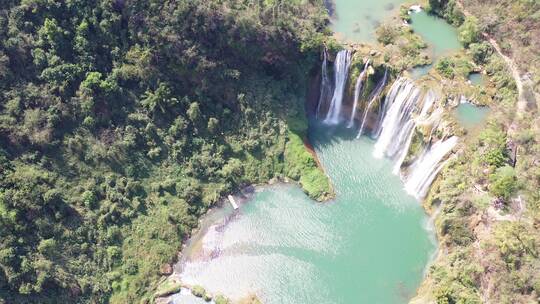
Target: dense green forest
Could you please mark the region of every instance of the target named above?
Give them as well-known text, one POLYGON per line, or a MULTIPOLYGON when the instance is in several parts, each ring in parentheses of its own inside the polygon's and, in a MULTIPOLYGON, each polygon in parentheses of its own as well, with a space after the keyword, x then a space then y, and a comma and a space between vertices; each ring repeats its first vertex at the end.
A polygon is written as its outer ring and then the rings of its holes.
POLYGON ((225 194, 249 183, 261 183, 275 177, 287 177, 298 180, 311 197, 321 200, 331 194, 329 182, 302 144, 307 125, 303 107, 308 75, 318 65, 321 45, 326 36, 327 15, 320 0, 278 1, 210 0, 152 1, 139 0, 59 1, 35 0, 2 0, 0 7, 0 303, 143 303, 155 287, 162 265, 172 262, 183 240, 197 224, 200 217, 225 194))

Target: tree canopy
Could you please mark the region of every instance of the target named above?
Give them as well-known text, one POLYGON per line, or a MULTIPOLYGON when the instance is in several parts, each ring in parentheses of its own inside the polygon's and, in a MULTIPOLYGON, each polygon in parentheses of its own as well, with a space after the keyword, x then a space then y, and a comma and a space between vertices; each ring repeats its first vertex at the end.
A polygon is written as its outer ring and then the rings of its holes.
POLYGON ((198 218, 223 195, 243 185, 295 173, 294 179, 301 180, 304 169, 319 187, 306 187, 315 199, 330 187, 322 174, 313 178, 314 162, 307 162, 298 170, 284 151, 302 143, 295 138, 304 136, 303 103, 307 75, 318 61, 319 47, 327 35, 324 30, 328 21, 321 1, 246 1, 240 0, 144 1, 140 0, 60 1, 25 0, 1 2, 0 19, 0 303, 134 303, 151 295, 161 265, 172 261, 183 240, 197 224, 198 218), (303 128, 289 129, 288 122, 298 120, 303 128))

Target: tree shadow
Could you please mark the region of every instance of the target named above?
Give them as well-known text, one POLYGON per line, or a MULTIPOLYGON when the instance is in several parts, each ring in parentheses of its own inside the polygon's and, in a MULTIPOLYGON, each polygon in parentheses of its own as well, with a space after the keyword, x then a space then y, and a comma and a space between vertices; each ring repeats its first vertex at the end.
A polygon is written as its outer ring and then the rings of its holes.
POLYGON ((310 118, 309 123, 308 136, 309 142, 315 147, 325 147, 339 143, 341 141, 350 141, 357 140, 357 136, 358 130, 355 128, 348 128, 342 124, 334 125, 330 125, 325 123, 320 119, 310 118))

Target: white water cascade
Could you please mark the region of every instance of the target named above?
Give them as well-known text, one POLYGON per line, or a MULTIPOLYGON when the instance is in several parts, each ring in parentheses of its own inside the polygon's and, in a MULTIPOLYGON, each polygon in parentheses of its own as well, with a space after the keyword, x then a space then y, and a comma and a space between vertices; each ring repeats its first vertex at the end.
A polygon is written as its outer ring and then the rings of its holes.
POLYGON ((428 116, 428 113, 434 104, 437 99, 437 95, 431 90, 429 90, 422 99, 423 105, 419 115, 416 118, 409 120, 403 130, 404 137, 406 141, 404 142, 403 147, 399 152, 396 158, 397 160, 394 167, 393 172, 395 174, 399 174, 402 164, 406 157, 414 135, 414 131, 419 124, 433 124, 438 123, 440 108, 438 108, 434 111, 432 115, 428 116))
POLYGON ((340 118, 344 92, 348 77, 351 60, 351 56, 352 52, 349 50, 341 50, 337 55, 336 60, 334 64, 335 82, 335 87, 329 110, 323 123, 332 124, 339 124, 340 118))
MULTIPOLYGON (((385 100, 383 116, 380 134, 374 149, 374 156, 379 157, 386 156, 395 160, 394 173, 399 174, 403 162, 406 157, 413 138, 415 128, 419 125, 429 125, 434 130, 438 124, 443 110, 435 105, 439 97, 430 89, 424 94, 410 79, 399 78, 392 86, 385 100)), ((433 144, 429 144, 408 168, 406 176, 402 176, 405 183, 405 188, 408 193, 419 199, 425 197, 433 180, 445 164, 444 159, 457 143, 459 139, 454 136, 444 140, 440 140, 433 144)))
POLYGON ((328 76, 328 68, 327 51, 325 47, 323 54, 323 59, 321 75, 321 84, 319 100, 316 112, 316 116, 318 119, 322 104, 327 100, 328 93, 329 95, 331 85, 330 84, 330 80, 328 76))
POLYGON ((370 62, 369 58, 366 62, 362 71, 358 77, 355 87, 354 98, 354 102, 348 126, 346 127, 351 128, 354 126, 354 119, 356 112, 358 104, 359 99, 362 92, 363 87, 363 83, 366 72, 370 62))
POLYGON ((387 79, 387 75, 388 69, 386 69, 383 77, 376 86, 369 103, 368 104, 365 110, 364 114, 359 131, 357 137, 358 139, 362 135, 367 117, 373 104, 379 97, 382 92, 383 89, 386 84, 387 79))
POLYGON ((383 120, 388 110, 389 105, 393 103, 393 102, 396 98, 396 95, 401 92, 401 87, 404 83, 403 79, 399 78, 401 79, 396 80, 390 89, 384 101, 380 105, 379 115, 377 123, 376 129, 373 135, 374 138, 378 138, 380 135, 382 130, 382 126, 383 120))
POLYGON ((441 140, 432 145, 427 147, 419 158, 411 165, 409 174, 405 179, 405 188, 408 193, 419 199, 423 198, 427 193, 431 184, 441 169, 442 169, 446 162, 441 160, 454 148, 458 141, 458 137, 453 136, 445 140, 441 140))
MULTIPOLYGON (((409 121, 404 129, 404 132, 408 132, 407 138, 402 150, 399 153, 394 168, 394 174, 399 174, 401 169, 401 165, 407 156, 412 140, 414 134, 414 130, 421 124, 427 124, 432 125, 432 130, 435 129, 436 124, 438 124, 442 110, 441 108, 436 108, 431 115, 428 115, 429 111, 433 106, 438 98, 436 94, 432 90, 428 90, 422 101, 423 102, 422 109, 417 117, 413 121, 412 119, 409 121)), ((431 133, 430 136, 431 139, 431 133)))
POLYGON ((421 95, 421 90, 415 86, 414 82, 404 78, 400 78, 394 83, 388 96, 393 98, 386 101, 388 109, 384 116, 382 123, 382 127, 380 135, 374 147, 374 156, 378 158, 385 156, 394 159, 401 150, 408 150, 407 142, 414 127, 414 122, 412 119, 412 115, 415 108, 421 95))

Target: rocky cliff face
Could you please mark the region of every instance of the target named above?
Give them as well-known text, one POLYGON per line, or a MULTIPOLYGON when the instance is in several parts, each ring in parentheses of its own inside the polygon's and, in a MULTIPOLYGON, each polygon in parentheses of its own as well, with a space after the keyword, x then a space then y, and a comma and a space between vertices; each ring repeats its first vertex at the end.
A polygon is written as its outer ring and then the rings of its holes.
MULTIPOLYGON (((380 108, 388 89, 388 83, 393 82, 391 69, 387 65, 382 63, 370 53, 364 51, 354 50, 342 100, 340 117, 344 123, 351 120, 351 115, 354 123, 354 127, 359 128, 363 120, 365 120, 365 131, 368 133, 374 130, 380 117, 380 108), (358 100, 356 108, 354 108, 358 78, 362 77, 361 91, 359 93, 358 100), (381 83, 386 72, 388 76, 384 84, 381 83), (378 84, 382 86, 380 92, 375 92, 378 84), (370 102, 372 103, 367 115, 366 110, 370 102), (360 74, 365 70, 364 76, 360 74)), ((315 117, 319 107, 319 119, 324 119, 328 112, 330 104, 335 88, 335 82, 334 67, 335 55, 329 54, 327 76, 330 82, 327 94, 322 99, 320 94, 325 92, 321 90, 322 76, 322 70, 320 69, 312 72, 305 105, 306 112, 309 117, 315 117)))

